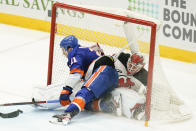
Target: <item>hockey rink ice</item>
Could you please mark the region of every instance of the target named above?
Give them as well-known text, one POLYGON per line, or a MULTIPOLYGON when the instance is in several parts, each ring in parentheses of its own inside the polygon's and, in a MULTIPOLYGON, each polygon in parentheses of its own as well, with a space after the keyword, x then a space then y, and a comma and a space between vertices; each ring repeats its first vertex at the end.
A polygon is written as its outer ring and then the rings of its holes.
MULTIPOLYGON (((144 122, 132 120, 122 117, 113 116, 109 114, 87 112, 83 112, 74 118, 68 126, 56 125, 49 123, 50 118, 55 114, 63 112, 62 111, 42 110, 36 109, 29 105, 15 106, 8 106, 0 107, 0 112, 5 113, 19 109, 24 112, 15 118, 5 119, 0 117, 0 131, 71 131, 167 131, 196 131, 196 117, 195 119, 196 111, 196 64, 185 63, 168 59, 162 59, 163 68, 171 85, 177 93, 186 103, 192 112, 193 116, 190 120, 172 123, 157 123, 149 122, 149 127, 144 127, 144 122)), ((31 101, 32 88, 36 86, 45 86, 47 78, 48 55, 49 47, 49 33, 31 30, 0 24, 0 104, 11 102, 26 102, 31 101)))

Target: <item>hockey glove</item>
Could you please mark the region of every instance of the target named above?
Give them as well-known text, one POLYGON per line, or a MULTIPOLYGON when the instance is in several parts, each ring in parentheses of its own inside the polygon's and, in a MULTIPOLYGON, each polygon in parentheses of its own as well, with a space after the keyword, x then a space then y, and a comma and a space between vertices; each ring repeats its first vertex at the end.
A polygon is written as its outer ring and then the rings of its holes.
POLYGON ((68 86, 64 87, 63 88, 63 89, 60 95, 59 101, 60 99, 60 104, 63 106, 65 106, 71 103, 70 98, 69 98, 72 93, 72 88, 68 86))

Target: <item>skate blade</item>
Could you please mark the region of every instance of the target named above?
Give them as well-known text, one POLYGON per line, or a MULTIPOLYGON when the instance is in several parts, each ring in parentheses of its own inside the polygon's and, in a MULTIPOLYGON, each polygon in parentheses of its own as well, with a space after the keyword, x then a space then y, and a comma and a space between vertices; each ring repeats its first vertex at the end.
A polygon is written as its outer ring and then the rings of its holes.
POLYGON ((70 120, 65 120, 65 119, 60 122, 56 120, 58 119, 53 119, 55 120, 51 120, 48 122, 53 124, 67 126, 70 122, 70 120))

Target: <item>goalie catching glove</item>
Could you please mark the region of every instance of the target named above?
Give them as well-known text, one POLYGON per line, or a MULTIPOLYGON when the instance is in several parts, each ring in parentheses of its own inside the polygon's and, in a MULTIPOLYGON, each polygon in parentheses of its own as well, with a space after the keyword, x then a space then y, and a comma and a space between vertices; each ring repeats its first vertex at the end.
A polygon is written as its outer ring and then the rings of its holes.
POLYGON ((64 87, 63 88, 63 89, 60 95, 60 96, 59 100, 61 105, 64 106, 65 106, 71 103, 70 98, 71 93, 72 95, 72 88, 68 86, 64 87))

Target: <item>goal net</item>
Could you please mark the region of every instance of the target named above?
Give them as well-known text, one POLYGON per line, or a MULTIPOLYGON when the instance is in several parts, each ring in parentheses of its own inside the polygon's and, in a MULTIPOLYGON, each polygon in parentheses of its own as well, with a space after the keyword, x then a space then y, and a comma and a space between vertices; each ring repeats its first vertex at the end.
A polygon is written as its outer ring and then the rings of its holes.
MULTIPOLYGON (((66 36, 71 35, 77 36, 80 45, 88 47, 98 43, 101 47, 106 55, 111 55, 120 51, 125 47, 128 43, 123 27, 124 23, 129 23, 132 25, 132 29, 127 29, 132 32, 133 38, 138 45, 140 52, 145 56, 145 60, 146 64, 144 68, 148 70, 146 102, 146 120, 157 120, 155 119, 170 121, 178 121, 187 119, 191 117, 190 112, 186 111, 185 104, 177 95, 169 84, 165 76, 161 66, 158 45, 156 41, 158 35, 157 33, 160 28, 161 24, 158 20, 124 9, 108 8, 92 6, 70 5, 60 3, 56 3, 53 5, 52 16, 51 28, 50 47, 49 59, 48 74, 48 85, 55 84, 64 83, 69 72, 67 65, 67 58, 65 58, 59 45, 60 41, 66 36)), ((124 51, 130 53, 130 49, 126 48, 124 51)))

